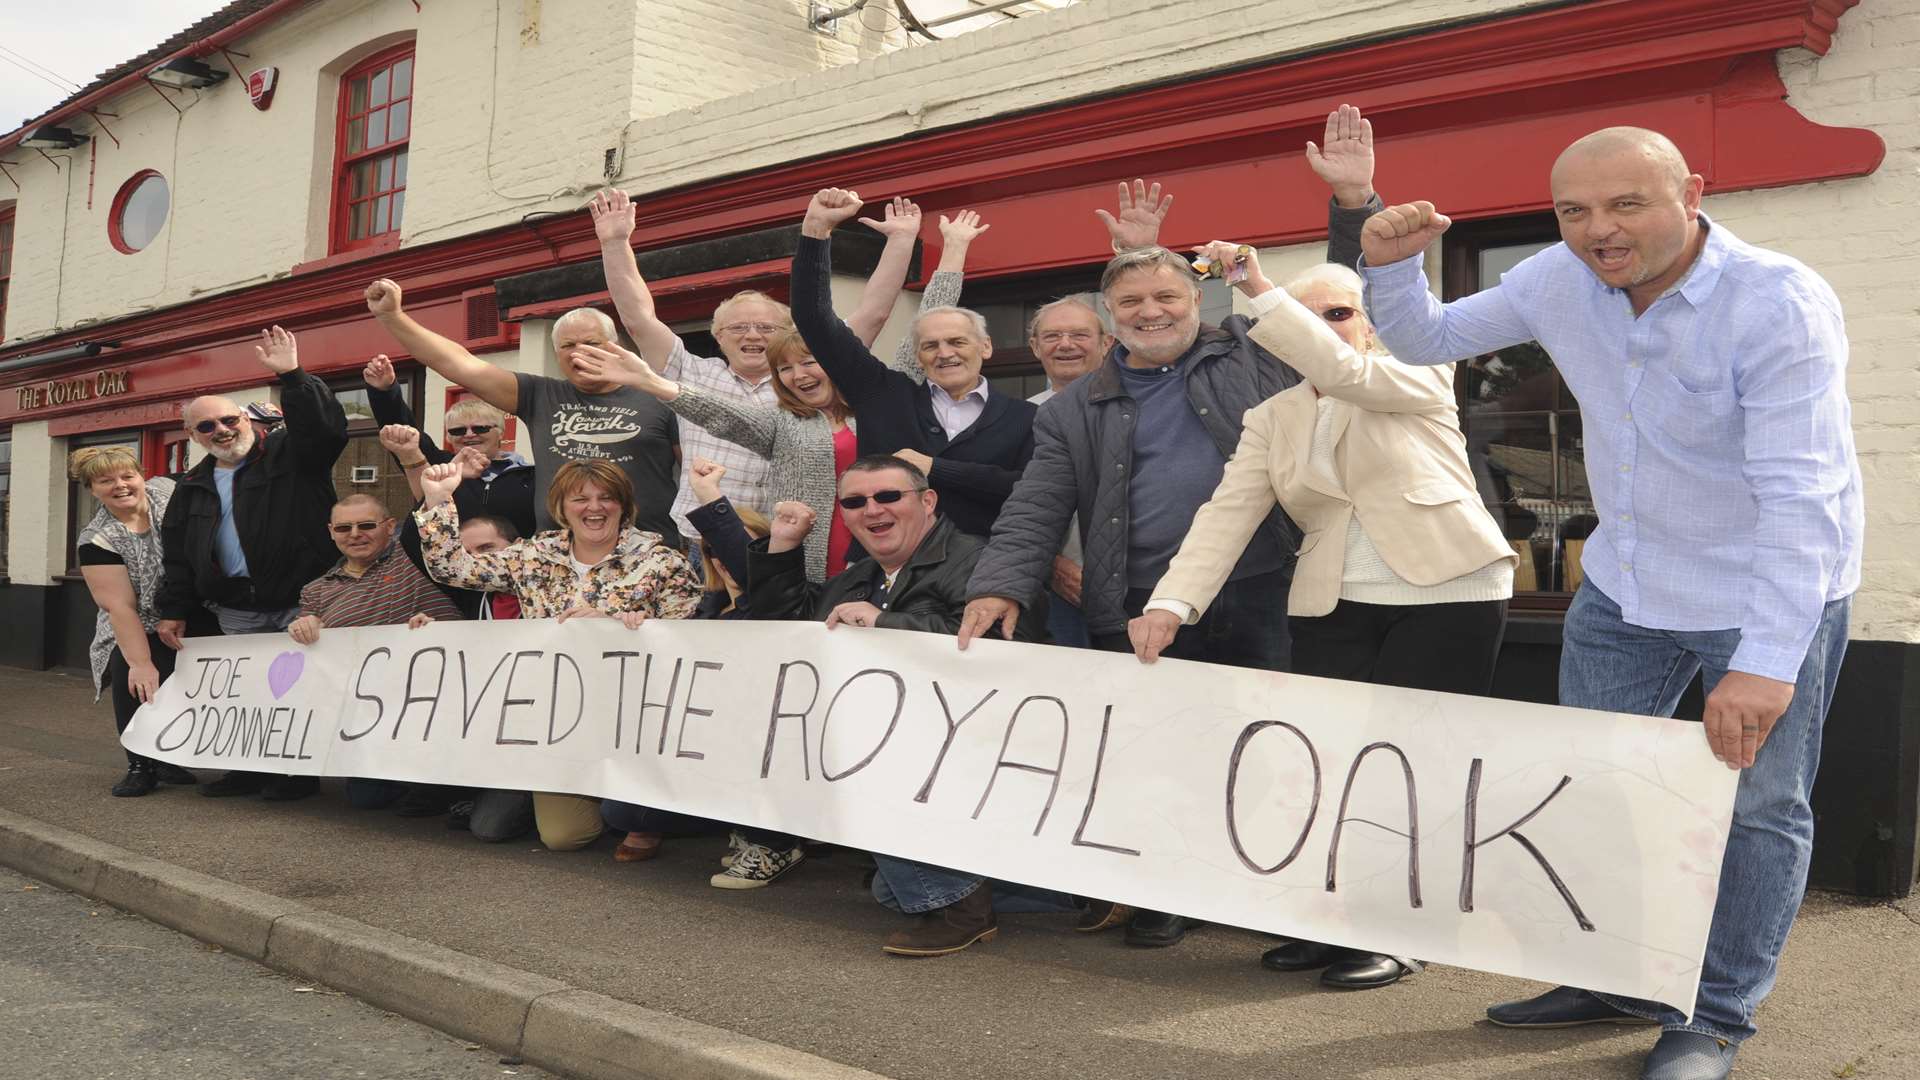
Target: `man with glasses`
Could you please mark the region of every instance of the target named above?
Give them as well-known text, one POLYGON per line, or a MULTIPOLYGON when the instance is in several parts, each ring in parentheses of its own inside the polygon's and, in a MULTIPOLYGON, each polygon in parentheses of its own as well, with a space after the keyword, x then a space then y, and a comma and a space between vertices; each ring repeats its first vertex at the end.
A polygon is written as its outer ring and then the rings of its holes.
POLYGON ((672 412, 650 394, 590 378, 575 361, 581 347, 616 345, 617 328, 607 314, 590 306, 572 309, 555 320, 550 333, 561 378, 513 372, 481 360, 455 342, 421 325, 402 309, 402 287, 388 279, 378 279, 364 293, 369 311, 409 353, 433 370, 503 412, 522 418, 535 456, 533 485, 536 523, 545 530, 558 527, 547 512, 544 496, 555 470, 570 460, 606 460, 624 471, 633 485, 637 510, 636 526, 678 546, 681 538, 670 511, 676 495, 678 425, 672 412))
MULTIPOLYGON (((739 291, 716 307, 709 326, 722 357, 698 357, 658 315, 632 246, 636 210, 627 193, 612 188, 599 193, 589 204, 609 291, 620 319, 646 363, 668 379, 730 400, 777 408, 767 351, 775 336, 793 327, 788 307, 759 291, 739 291)), ((846 322, 863 343, 870 347, 883 328, 901 291, 921 224, 920 210, 909 200, 896 198, 887 206, 884 218, 866 223, 887 238, 885 246, 857 306, 846 322)), ((693 424, 682 430, 682 475, 673 513, 681 532, 690 539, 698 536, 686 514, 698 505, 687 470, 693 461, 704 458, 724 466, 720 492, 736 504, 766 510, 769 461, 741 445, 718 437, 693 424)), ((972 233, 958 237, 943 229, 946 245, 940 267, 922 295, 922 307, 952 303, 958 298, 966 249, 972 233)), ((896 356, 896 368, 919 370, 908 349, 896 356)))
MULTIPOLYGON (((462 614, 422 570, 410 561, 395 538, 395 522, 380 502, 369 494, 355 493, 338 500, 331 509, 328 528, 341 557, 331 568, 300 590, 300 615, 287 629, 296 643, 312 646, 324 629, 401 624, 416 629, 437 620, 459 620, 462 614)), ((350 778, 345 786, 348 802, 363 809, 378 809, 397 804, 396 811, 402 817, 429 817, 446 811, 456 792, 436 785, 412 785, 393 780, 350 778)))
MULTIPOLYGON (((1039 407, 1100 364, 1114 342, 1097 310, 1076 296, 1048 302, 1036 311, 1028 328, 1028 344, 1048 378, 1048 387, 1027 400, 1039 407)), ((1049 583, 1048 628, 1054 644, 1086 649, 1091 643, 1085 619, 1080 609, 1084 559, 1077 521, 1070 524, 1066 540, 1054 560, 1049 583)))
MULTIPOLYGON (((278 381, 285 422, 267 431, 231 398, 207 395, 188 402, 182 414, 190 439, 207 454, 178 484, 161 526, 164 570, 156 632, 169 647, 180 648, 188 617, 202 605, 214 613, 224 634, 279 632, 298 616, 301 589, 331 566, 336 554, 328 539, 328 508, 335 502, 331 470, 348 441, 346 415, 328 385, 299 367, 295 336, 277 326, 262 332, 256 350, 259 361, 278 381)), ((309 796, 318 787, 312 777, 269 778, 257 773, 234 772, 200 789, 210 798, 261 792, 264 798, 281 801, 309 796)))
MULTIPOLYGON (((828 627, 875 627, 948 634, 957 631, 966 601, 966 584, 984 544, 935 512, 938 500, 924 473, 911 463, 888 454, 858 457, 839 479, 839 502, 847 527, 867 555, 822 585, 808 582, 802 544, 815 525, 815 512, 804 502, 784 501, 775 505, 770 536, 749 547, 749 608, 754 619, 822 619, 828 627)), ((875 852, 874 896, 886 907, 917 917, 913 926, 889 935, 882 948, 893 955, 920 957, 957 952, 996 933, 993 889, 986 879, 875 852)), ((1058 894, 1029 895, 1020 898, 1023 910, 1073 910, 1069 899, 1058 894)), ((1037 642, 1042 616, 1021 619, 1015 638, 1037 642)))

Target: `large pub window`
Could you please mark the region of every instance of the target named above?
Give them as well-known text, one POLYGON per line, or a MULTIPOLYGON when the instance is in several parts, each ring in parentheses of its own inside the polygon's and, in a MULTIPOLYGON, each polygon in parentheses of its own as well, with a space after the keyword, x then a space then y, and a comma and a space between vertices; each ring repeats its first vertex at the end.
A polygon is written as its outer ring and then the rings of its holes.
POLYGON ((375 55, 347 72, 341 79, 338 119, 332 250, 337 252, 368 246, 383 238, 397 236, 402 224, 408 166, 414 63, 412 43, 375 55))
MULTIPOLYGON (((1460 363, 1456 383, 1469 458, 1483 499, 1521 560, 1515 579, 1515 608, 1564 609, 1580 580, 1580 551, 1596 522, 1585 470, 1583 433, 1577 402, 1543 347, 1530 341, 1460 363)), ((1449 301, 1495 286, 1503 274, 1524 259, 1559 242, 1553 215, 1542 214, 1456 225, 1447 235, 1442 257, 1443 296, 1449 301)))

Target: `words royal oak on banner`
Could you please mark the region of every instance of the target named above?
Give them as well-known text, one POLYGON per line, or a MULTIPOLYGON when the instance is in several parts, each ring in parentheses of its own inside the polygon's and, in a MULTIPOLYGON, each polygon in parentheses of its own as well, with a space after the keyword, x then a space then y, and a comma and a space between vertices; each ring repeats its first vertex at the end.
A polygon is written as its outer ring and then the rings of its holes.
POLYGON ((123 734, 127 748, 181 765, 583 793, 756 825, 1019 882, 1298 937, 1691 1006, 1711 917, 1737 776, 1713 759, 1696 724, 1163 660, 1148 668, 1127 655, 988 641, 962 654, 946 636, 789 623, 648 622, 635 632, 607 620, 327 629, 310 649, 277 635, 190 639, 173 676, 123 734))

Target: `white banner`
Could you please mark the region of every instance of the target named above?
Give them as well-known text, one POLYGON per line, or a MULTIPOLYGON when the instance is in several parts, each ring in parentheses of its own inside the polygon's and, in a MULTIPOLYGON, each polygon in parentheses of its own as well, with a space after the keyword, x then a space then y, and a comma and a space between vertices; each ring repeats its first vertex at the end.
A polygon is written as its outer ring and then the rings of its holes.
POLYGON ((1318 941, 1657 1000, 1691 1011, 1738 775, 1713 759, 1697 724, 1238 669, 990 640, 959 653, 951 636, 801 623, 651 622, 634 632, 604 619, 325 630, 310 649, 280 634, 191 639, 155 703, 143 708, 122 738, 129 750, 187 766, 582 793, 770 828, 1017 882, 1318 941))

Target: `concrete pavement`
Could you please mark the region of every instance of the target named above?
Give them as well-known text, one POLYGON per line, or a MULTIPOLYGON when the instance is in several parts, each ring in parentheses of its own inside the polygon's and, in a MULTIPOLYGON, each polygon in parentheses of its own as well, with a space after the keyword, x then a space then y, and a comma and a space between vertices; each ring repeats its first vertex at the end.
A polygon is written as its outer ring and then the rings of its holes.
MULTIPOLYGON (((1170 950, 1128 950, 1116 934, 1074 935, 1067 916, 1007 916, 999 939, 952 958, 907 962, 882 955, 877 942, 898 920, 866 898, 855 861, 845 853, 804 865, 772 888, 739 894, 706 885, 722 843, 711 838, 670 842, 661 860, 632 866, 612 863, 610 839, 584 852, 549 854, 528 843, 489 847, 431 822, 351 811, 330 781, 325 796, 282 807, 253 800, 206 800, 182 788, 131 801, 105 795, 123 767, 106 705, 93 706, 83 678, 0 668, 0 808, 264 894, 304 910, 348 919, 504 968, 877 1073, 914 1080, 954 1077, 1102 1077, 1633 1078, 1653 1035, 1644 1029, 1525 1033, 1496 1030, 1480 1019, 1486 1003, 1538 992, 1535 983, 1442 967, 1384 990, 1349 995, 1321 991, 1311 976, 1268 974, 1254 964, 1264 940, 1248 932, 1210 927, 1170 950)), ((1762 1033, 1740 1054, 1740 1078, 1920 1077, 1920 910, 1819 894, 1811 898, 1787 950, 1780 986, 1762 1014, 1762 1033)))

